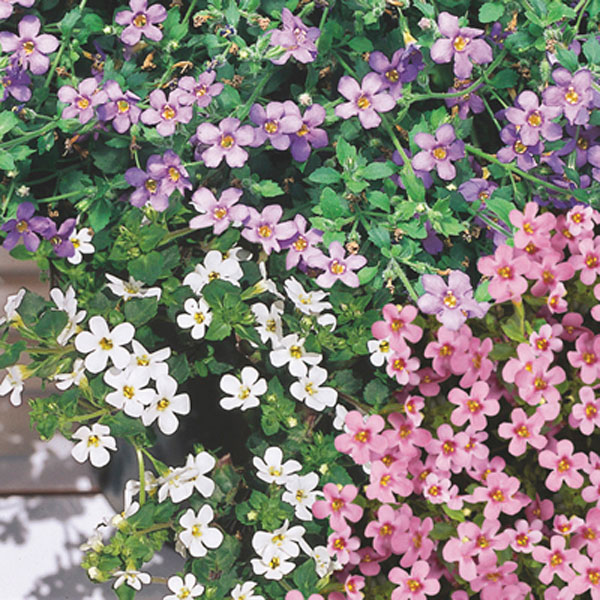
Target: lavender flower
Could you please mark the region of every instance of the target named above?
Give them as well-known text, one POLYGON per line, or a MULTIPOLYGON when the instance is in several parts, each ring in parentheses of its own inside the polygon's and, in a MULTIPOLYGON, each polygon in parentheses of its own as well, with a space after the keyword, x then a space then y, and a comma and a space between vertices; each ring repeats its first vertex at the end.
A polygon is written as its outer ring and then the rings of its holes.
POLYGON ((286 257, 286 269, 290 269, 296 266, 302 261, 307 265, 310 261, 315 252, 315 245, 322 241, 323 232, 313 228, 306 232, 307 222, 303 215, 297 214, 293 221, 297 231, 292 237, 281 244, 281 248, 289 250, 286 257))
POLYGON ((17 3, 26 8, 31 8, 36 0, 0 0, 0 19, 7 19, 12 15, 13 11, 13 6, 17 3))
POLYGON ((31 85, 31 80, 25 71, 17 67, 9 66, 0 79, 0 89, 2 93, 0 100, 1 103, 7 98, 9 94, 19 102, 26 102, 30 100, 32 93, 28 86, 31 85))
POLYGON ((192 190, 192 185, 189 179, 189 174, 182 164, 179 156, 173 150, 167 150, 163 156, 157 155, 150 156, 147 162, 146 167, 148 172, 155 180, 160 181, 161 190, 169 196, 177 189, 184 196, 186 188, 192 190))
POLYGON ((527 146, 533 146, 538 143, 540 137, 540 133, 549 141, 554 141, 560 139, 562 135, 562 129, 560 125, 551 121, 561 114, 561 108, 557 106, 550 107, 543 104, 540 106, 538 97, 535 93, 529 90, 524 90, 517 98, 515 102, 516 107, 510 107, 505 110, 505 117, 513 124, 519 127, 519 135, 523 143, 527 146))
MULTIPOLYGON (((426 189, 430 188, 433 184, 433 180, 431 176, 428 171, 424 171, 413 169, 416 176, 421 179, 426 189)), ((392 161, 396 164, 400 166, 404 166, 404 161, 402 157, 399 152, 395 150, 392 155, 392 161)), ((398 175, 392 175, 391 178, 401 189, 406 189, 401 177, 398 175)), ((404 150, 409 158, 411 158, 411 154, 410 150, 404 150)))
POLYGON ((63 86, 59 89, 57 94, 60 101, 69 105, 63 109, 61 118, 66 119, 75 118, 79 118, 80 123, 84 124, 91 120, 94 116, 94 107, 107 101, 108 99, 106 92, 98 89, 96 80, 93 76, 85 79, 79 83, 77 90, 71 86, 63 86))
POLYGON ((186 76, 181 78, 178 85, 178 89, 181 93, 180 99, 180 103, 186 105, 195 103, 200 108, 204 108, 208 106, 214 97, 218 96, 222 91, 224 87, 222 83, 213 83, 216 76, 216 71, 206 71, 196 79, 190 76, 186 76))
POLYGON ((515 125, 508 125, 501 130, 500 134, 501 140, 508 145, 497 152, 497 159, 504 163, 508 163, 516 159, 518 167, 526 172, 537 165, 533 155, 538 155, 542 153, 544 149, 544 144, 540 141, 530 146, 526 145, 520 137, 515 125))
MULTIPOLYGON (((473 90, 461 96, 446 99, 445 102, 447 107, 451 108, 456 106, 458 111, 458 115, 460 119, 465 120, 467 117, 470 111, 476 114, 483 112, 485 108, 483 101, 475 92, 483 86, 479 85, 473 90)), ((471 80, 463 81, 457 80, 454 87, 449 88, 448 93, 457 93, 471 85, 471 80)))
POLYGON ((498 187, 497 183, 481 178, 473 178, 461 184, 458 188, 458 192, 461 193, 466 201, 472 203, 477 201, 481 201, 480 208, 484 208, 486 202, 498 187))
POLYGON ((443 124, 436 132, 435 136, 425 133, 417 133, 414 138, 415 142, 422 150, 414 156, 411 162, 414 169, 419 170, 431 171, 436 168, 439 177, 445 180, 451 180, 455 178, 456 174, 456 170, 451 161, 458 160, 465 157, 464 144, 461 140, 456 140, 454 129, 451 124, 443 124))
POLYGON ((286 113, 297 114, 301 119, 301 125, 298 130, 291 135, 291 154, 295 161, 302 162, 306 161, 310 155, 311 147, 316 149, 328 146, 328 136, 326 130, 317 127, 324 122, 326 115, 325 109, 320 104, 314 104, 307 108, 302 117, 300 114, 299 108, 290 100, 284 102, 286 113))
POLYGON ((336 106, 335 113, 338 117, 345 119, 358 115, 361 125, 366 129, 377 127, 382 122, 378 112, 387 112, 393 109, 396 103, 393 97, 385 91, 381 91, 381 81, 378 73, 369 73, 363 79, 360 86, 357 81, 348 76, 343 76, 338 83, 338 92, 350 101, 336 106))
POLYGON ((600 127, 589 127, 585 129, 571 125, 567 125, 565 129, 567 134, 575 141, 576 163, 575 162, 577 168, 583 167, 588 161, 588 152, 594 147, 594 143, 600 135, 600 127), (578 136, 576 139, 575 137, 578 132, 578 136))
POLYGON ((97 108, 97 112, 98 116, 101 121, 112 121, 113 127, 118 133, 122 134, 129 130, 132 125, 138 123, 142 112, 136 103, 141 99, 131 91, 123 92, 117 82, 113 80, 108 80, 103 87, 107 95, 107 102, 97 108))
POLYGON ((180 93, 176 90, 169 94, 168 101, 163 90, 157 89, 149 94, 149 99, 151 107, 143 111, 141 115, 141 121, 147 125, 157 125, 156 129, 159 134, 164 137, 174 135, 177 123, 190 123, 193 113, 191 106, 182 106, 180 103, 180 93))
POLYGON ((464 324, 467 318, 473 317, 482 318, 486 313, 489 307, 489 303, 478 303, 473 297, 473 290, 468 275, 459 271, 452 271, 449 276, 447 285, 440 275, 423 274, 421 281, 426 293, 417 302, 419 309, 426 314, 435 314, 437 319, 446 327, 451 330, 456 331, 464 324))
POLYGON ((280 241, 290 239, 296 231, 296 225, 291 221, 278 223, 284 211, 280 205, 269 205, 263 209, 262 213, 251 207, 246 208, 248 212, 244 222, 245 229, 242 232, 242 237, 253 243, 260 243, 267 255, 273 250, 278 253, 281 249, 280 241))
POLYGON ((18 26, 19 36, 7 31, 0 32, 0 44, 4 52, 13 52, 12 61, 17 63, 20 67, 28 69, 35 75, 43 74, 48 70, 50 61, 46 55, 52 53, 58 48, 59 42, 57 38, 51 35, 45 34, 38 35, 40 30, 41 24, 39 19, 32 15, 27 15, 20 21, 18 26))
POLYGON ((243 193, 240 189, 231 187, 223 190, 218 201, 208 188, 201 187, 196 190, 192 196, 191 202, 194 208, 201 214, 191 219, 189 225, 191 229, 196 229, 213 226, 213 233, 218 236, 225 231, 231 223, 243 221, 247 215, 247 207, 243 205, 234 206, 239 200, 243 193))
POLYGON ((7 250, 11 250, 18 242, 22 237, 25 248, 31 252, 35 252, 39 246, 40 240, 36 234, 43 234, 51 223, 49 218, 40 216, 34 217, 35 208, 33 204, 29 202, 23 202, 17 207, 16 219, 10 219, 1 226, 0 229, 8 233, 3 243, 3 247, 7 250))
POLYGON ((352 254, 346 257, 346 253, 342 245, 336 241, 332 241, 329 247, 329 257, 322 253, 317 256, 311 257, 310 266, 320 268, 325 271, 316 278, 316 283, 323 288, 329 288, 338 280, 350 287, 358 287, 360 283, 357 275, 354 271, 361 268, 368 262, 364 256, 352 254))
POLYGON ((457 17, 445 12, 439 14, 438 24, 440 33, 447 39, 438 39, 432 47, 430 54, 433 61, 437 63, 449 63, 454 57, 454 73, 460 79, 470 78, 473 66, 471 60, 477 64, 483 64, 491 62, 493 58, 492 49, 483 39, 476 39, 485 32, 481 29, 465 27, 459 28, 457 17))
POLYGON ((136 187, 135 191, 131 193, 129 200, 132 205, 138 207, 143 207, 146 203, 150 202, 153 208, 160 212, 164 211, 168 206, 168 195, 162 185, 160 180, 157 180, 152 174, 136 167, 128 169, 125 173, 125 179, 130 185, 136 187))
POLYGON ((580 69, 573 75, 565 68, 561 67, 553 71, 552 76, 557 86, 548 87, 542 94, 545 105, 561 107, 565 116, 571 125, 583 125, 589 122, 590 114, 589 109, 592 102, 592 76, 590 71, 586 69, 580 69))
POLYGON ((196 136, 200 143, 211 145, 200 154, 207 167, 213 168, 218 166, 224 158, 231 168, 244 166, 249 154, 241 147, 252 144, 254 137, 254 131, 250 125, 241 126, 238 118, 225 118, 220 122, 218 127, 209 123, 203 123, 197 127, 196 136))
POLYGON ((314 61, 317 55, 317 49, 315 42, 318 38, 320 34, 320 30, 315 27, 307 27, 300 18, 294 16, 289 9, 283 8, 281 15, 282 17, 282 30, 273 30, 270 35, 270 45, 283 47, 285 51, 283 55, 275 59, 270 59, 273 64, 280 65, 286 63, 291 56, 300 62, 305 64, 314 61))
POLYGON ((503 28, 503 24, 497 21, 493 23, 488 35, 487 38, 491 43, 495 44, 498 48, 503 49, 504 47, 503 41, 509 36, 511 32, 503 28))
POLYGON ((121 41, 128 46, 132 46, 138 43, 143 35, 151 41, 160 41, 163 36, 161 30, 155 25, 164 21, 167 17, 167 11, 161 4, 155 4, 147 9, 147 0, 130 0, 130 10, 121 11, 115 15, 115 19, 116 23, 125 27, 120 36, 121 41))
POLYGON ((57 228, 56 223, 48 218, 48 225, 42 234, 44 238, 50 242, 56 255, 60 257, 67 258, 74 256, 75 252, 75 248, 71 240, 71 235, 75 229, 76 221, 75 217, 66 220, 57 228))
POLYGON ((290 135, 299 131, 302 126, 302 119, 300 118, 299 111, 288 113, 284 104, 280 102, 271 102, 264 108, 258 104, 253 104, 249 114, 251 120, 260 127, 254 130, 254 140, 251 146, 256 147, 260 146, 268 139, 273 147, 278 150, 285 150, 290 147, 291 142, 290 135))
MULTIPOLYGON (((427 235, 421 242, 425 251, 432 255, 436 255, 443 251, 444 245, 442 241, 437 235, 428 219, 425 223, 425 227, 427 235)), ((419 217, 418 213, 416 216, 419 217)))
POLYGON ((369 64, 372 69, 380 75, 381 90, 389 90, 394 100, 398 100, 402 95, 402 85, 416 79, 419 71, 424 68, 421 52, 412 43, 408 48, 395 51, 390 61, 382 52, 376 51, 371 53, 369 57, 369 64))

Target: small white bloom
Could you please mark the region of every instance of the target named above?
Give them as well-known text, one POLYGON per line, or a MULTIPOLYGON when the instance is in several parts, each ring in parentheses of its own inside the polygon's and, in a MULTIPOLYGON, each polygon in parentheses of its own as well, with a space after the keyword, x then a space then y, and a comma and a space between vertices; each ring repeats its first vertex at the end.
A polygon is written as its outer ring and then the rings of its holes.
POLYGON ((275 483, 278 485, 284 485, 291 474, 301 469, 301 464, 295 460, 289 460, 282 464, 283 454, 280 448, 276 447, 270 447, 265 451, 264 460, 257 456, 253 457, 253 463, 257 470, 257 476, 264 481, 268 483, 275 483))
POLYGON ((265 600, 263 596, 261 596, 254 594, 254 589, 258 583, 248 581, 241 584, 237 584, 231 592, 231 600, 265 600))
POLYGON ((370 360, 374 366, 379 367, 383 365, 387 361, 390 351, 391 352, 389 339, 385 338, 380 340, 374 339, 368 341, 367 344, 368 351, 371 353, 370 360))
POLYGON ((165 435, 170 435, 178 429, 179 422, 175 414, 185 415, 190 412, 190 399, 187 393, 177 394, 177 381, 173 378, 169 376, 163 376, 156 381, 156 394, 150 404, 144 411, 142 415, 142 423, 147 426, 158 420, 158 427, 165 435))
POLYGON ((77 311, 78 304, 73 287, 70 285, 65 294, 58 288, 53 288, 50 292, 50 296, 59 310, 66 312, 68 320, 67 323, 57 338, 59 345, 65 345, 71 337, 77 333, 79 323, 84 320, 87 313, 85 310, 77 311))
POLYGON ((296 565, 286 559, 290 558, 278 549, 270 546, 266 551, 264 555, 257 559, 252 559, 251 563, 254 571, 257 575, 261 575, 270 580, 280 580, 286 575, 293 571, 296 565))
POLYGON ((288 297, 294 304, 296 308, 306 315, 317 315, 323 312, 323 310, 332 308, 331 302, 323 301, 327 298, 328 293, 321 291, 306 292, 300 283, 293 277, 286 280, 284 283, 285 290, 288 297))
POLYGON ((259 378, 259 373, 253 366, 247 366, 242 369, 241 374, 241 381, 232 375, 228 374, 224 375, 220 381, 221 390, 231 395, 220 400, 220 406, 226 410, 231 410, 235 408, 241 408, 242 411, 258 406, 260 402, 258 398, 267 391, 267 384, 264 378, 259 378))
POLYGON ((88 228, 83 228, 78 231, 76 229, 70 237, 70 241, 73 245, 75 252, 73 256, 66 258, 72 264, 80 264, 82 261, 83 254, 93 254, 95 251, 95 247, 91 242, 93 234, 92 230, 88 228))
POLYGON ((151 575, 147 573, 141 572, 134 570, 128 570, 126 571, 116 571, 113 575, 117 577, 117 578, 113 586, 115 590, 125 583, 131 587, 138 591, 142 589, 142 584, 151 584, 151 575))
POLYGON ((294 507, 296 517, 301 520, 312 520, 313 516, 310 509, 320 493, 315 490, 319 482, 319 476, 315 473, 310 473, 303 476, 295 475, 291 475, 285 483, 286 490, 282 495, 281 499, 294 507))
POLYGON ((305 339, 299 339, 298 334, 290 334, 280 340, 280 345, 276 347, 270 352, 269 357, 271 364, 276 367, 280 367, 287 364, 290 373, 297 377, 302 377, 306 376, 308 369, 307 365, 315 365, 321 362, 322 358, 320 354, 306 352, 303 345, 305 339))
POLYGON ((98 467, 106 466, 111 458, 108 450, 116 450, 116 443, 114 438, 110 434, 110 427, 96 423, 90 428, 86 426, 82 426, 73 434, 73 438, 80 440, 71 450, 71 454, 76 461, 81 463, 85 462, 88 458, 93 466, 98 467))
POLYGON ((156 380, 167 375, 169 369, 168 365, 165 361, 171 356, 171 349, 167 347, 158 350, 151 353, 147 351, 141 343, 134 339, 132 343, 133 352, 131 358, 128 368, 131 372, 141 371, 146 372, 150 379, 156 380))
POLYGON ((172 576, 168 579, 167 584, 168 588, 174 593, 165 596, 163 600, 180 600, 190 598, 195 598, 202 595, 205 587, 198 583, 196 578, 192 573, 186 574, 184 579, 178 576, 172 576))
POLYGON ((116 514, 105 523, 117 528, 128 518, 133 515, 137 513, 140 507, 139 502, 132 502, 124 508, 122 512, 116 514))
POLYGON ((203 264, 196 265, 195 270, 187 275, 183 280, 183 284, 189 286, 193 290, 195 294, 199 295, 203 287, 210 282, 219 279, 229 282, 239 287, 239 281, 243 276, 243 272, 237 259, 233 257, 225 258, 218 250, 212 250, 207 253, 203 264))
POLYGON ((26 186, 22 185, 17 188, 15 192, 17 196, 21 197, 25 197, 29 195, 30 191, 30 188, 26 186))
POLYGON ((276 285, 273 280, 272 280, 267 277, 267 273, 266 266, 265 262, 259 262, 258 265, 261 278, 254 286, 256 293, 261 293, 268 292, 279 298, 283 300, 285 298, 278 290, 276 285))
POLYGON ((17 311, 24 297, 26 292, 25 288, 22 288, 15 294, 7 297, 7 301, 4 307, 6 317, 0 318, 0 325, 4 324, 5 322, 9 324, 14 321, 19 321, 20 317, 17 311))
POLYGON ((261 303, 256 303, 251 306, 251 310, 256 318, 257 324, 255 328, 259 334, 262 342, 271 341, 275 346, 283 336, 281 315, 283 314, 284 310, 283 302, 279 301, 275 301, 270 308, 261 303))
POLYGON ((185 313, 180 313, 176 318, 178 326, 183 329, 191 328, 191 335, 193 339, 201 339, 204 335, 212 320, 212 314, 208 305, 202 298, 197 300, 193 298, 188 298, 184 304, 185 313))
POLYGON ((24 382, 28 373, 27 367, 24 365, 15 365, 6 368, 7 374, 0 384, 0 396, 5 396, 10 392, 10 401, 13 406, 19 406, 22 401, 21 395, 24 387, 24 382))
POLYGON ((103 317, 97 315, 90 318, 88 324, 90 330, 79 333, 75 339, 75 346, 78 351, 87 355, 85 359, 85 368, 92 373, 99 373, 105 369, 109 358, 117 369, 124 369, 129 362, 130 354, 123 346, 131 341, 135 333, 135 329, 132 324, 125 322, 118 325, 111 331, 103 317))
POLYGON ((312 556, 315 561, 315 568, 317 575, 321 578, 325 577, 335 571, 342 569, 343 565, 339 562, 337 558, 330 556, 326 547, 324 546, 316 546, 312 552, 312 556))
MULTIPOLYGON (((140 482, 137 480, 129 480, 125 483, 124 490, 124 506, 126 510, 133 502, 133 497, 140 491, 140 482)), ((148 494, 158 487, 158 480, 152 471, 145 471, 144 477, 145 489, 148 494)))
POLYGON ((158 287, 146 288, 143 287, 143 282, 138 281, 130 276, 129 281, 126 282, 110 274, 106 274, 106 278, 111 282, 106 285, 116 296, 121 297, 126 301, 132 298, 144 298, 155 297, 159 300, 163 291, 158 287))
POLYGON ((78 358, 73 362, 72 372, 68 373, 55 374, 54 379, 57 383, 55 384, 57 388, 64 391, 71 387, 73 385, 79 387, 82 382, 87 379, 85 376, 85 368, 83 359, 78 358))
POLYGON ((179 467, 177 468, 170 468, 167 475, 159 480, 161 486, 158 491, 158 501, 163 502, 169 496, 173 503, 178 503, 188 498, 192 495, 194 488, 194 483, 190 478, 190 473, 193 469, 186 467, 179 467))
POLYGON ((318 411, 322 411, 327 407, 332 407, 336 404, 338 393, 334 388, 320 386, 327 380, 328 375, 326 370, 317 366, 313 366, 308 372, 306 376, 302 377, 290 386, 290 392, 297 400, 302 401, 309 407, 318 411))
POLYGON ((187 457, 185 466, 188 470, 184 477, 193 484, 196 490, 206 498, 210 497, 213 493, 215 488, 215 482, 205 475, 214 468, 216 464, 216 459, 207 452, 203 451, 194 456, 190 453, 187 457))
POLYGON ((335 408, 336 416, 333 422, 333 427, 338 430, 343 430, 347 432, 345 422, 346 416, 349 412, 342 404, 337 404, 335 408))
POLYGON ((149 379, 146 373, 138 371, 134 373, 127 371, 112 368, 104 373, 104 382, 116 390, 106 395, 105 402, 118 409, 122 409, 125 414, 131 417, 140 417, 144 411, 145 407, 151 404, 155 396, 155 391, 150 388, 145 388, 149 379))
POLYGON ((203 505, 196 515, 192 509, 188 509, 180 519, 179 524, 185 529, 179 534, 179 538, 193 557, 201 557, 207 555, 207 548, 214 549, 220 546, 223 540, 223 535, 219 529, 208 526, 214 517, 213 509, 207 505, 203 505))
POLYGON ((263 556, 271 549, 275 549, 280 551, 286 556, 290 558, 298 557, 300 550, 298 545, 306 532, 305 528, 299 525, 289 528, 289 521, 286 519, 283 525, 279 528, 272 532, 261 531, 257 531, 252 538, 252 546, 259 556, 263 556))

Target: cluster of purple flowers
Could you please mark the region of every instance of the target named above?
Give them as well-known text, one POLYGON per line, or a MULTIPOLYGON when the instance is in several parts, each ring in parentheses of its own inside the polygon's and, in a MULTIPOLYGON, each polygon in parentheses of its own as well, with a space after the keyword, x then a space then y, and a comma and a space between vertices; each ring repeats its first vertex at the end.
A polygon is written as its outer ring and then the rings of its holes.
POLYGON ((320 35, 320 30, 315 27, 307 27, 299 17, 295 17, 288 8, 283 8, 281 15, 282 21, 282 29, 269 31, 270 38, 269 42, 271 46, 280 47, 286 50, 282 55, 271 59, 274 64, 281 65, 287 62, 291 56, 299 62, 306 64, 314 61, 317 55, 317 47, 315 43, 320 35))

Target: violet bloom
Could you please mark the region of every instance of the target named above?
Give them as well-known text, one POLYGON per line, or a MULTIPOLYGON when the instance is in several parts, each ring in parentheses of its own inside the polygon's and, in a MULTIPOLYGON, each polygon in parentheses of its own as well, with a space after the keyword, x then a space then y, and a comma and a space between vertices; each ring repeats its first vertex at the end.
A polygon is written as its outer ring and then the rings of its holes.
POLYGON ((303 215, 297 214, 293 221, 297 230, 293 236, 288 240, 282 242, 281 247, 284 249, 289 249, 286 258, 286 269, 290 269, 298 265, 302 260, 305 265, 309 263, 311 255, 314 255, 316 250, 315 245, 322 241, 323 232, 313 228, 306 232, 307 222, 303 215))
POLYGON ((176 90, 169 93, 168 101, 163 90, 157 89, 149 94, 149 99, 151 108, 144 110, 141 115, 141 121, 147 125, 157 125, 156 129, 159 134, 164 137, 174 135, 177 123, 190 123, 193 113, 191 106, 184 106, 180 104, 180 93, 176 90))
POLYGON ((557 106, 552 106, 540 105, 537 95, 533 92, 529 90, 524 90, 517 98, 515 102, 516 107, 510 107, 505 110, 505 116, 511 123, 519 128, 519 135, 524 145, 531 146, 537 144, 540 138, 540 133, 547 141, 554 141, 560 139, 562 135, 562 127, 557 123, 553 123, 552 120, 560 115, 562 109, 557 106))
MULTIPOLYGON (((428 219, 425 223, 425 227, 427 235, 422 241, 422 245, 426 252, 432 255, 436 255, 443 251, 444 245, 441 239, 437 235, 428 219)), ((419 218, 418 212, 414 217, 419 218)))
POLYGON ((43 74, 48 70, 50 62, 46 55, 55 51, 59 45, 58 39, 52 35, 44 34, 39 35, 41 24, 39 19, 32 15, 27 15, 20 21, 18 26, 19 36, 7 31, 0 32, 0 44, 4 52, 13 52, 12 61, 17 63, 20 67, 28 69, 35 75, 43 74))
POLYGON ((345 119, 358 115, 361 125, 366 129, 377 127, 382 122, 378 112, 387 112, 393 109, 396 103, 393 97, 385 91, 381 91, 381 81, 378 74, 371 72, 363 78, 361 84, 349 76, 343 76, 338 83, 338 92, 350 101, 336 106, 335 113, 338 117, 345 119))
POLYGON ((600 127, 592 126, 585 129, 571 125, 567 125, 565 129, 566 133, 575 141, 576 163, 575 162, 577 168, 583 167, 588 161, 588 152, 595 148, 594 144, 600 134, 600 127))
MULTIPOLYGON (((422 171, 413 169, 416 176, 421 179, 425 188, 428 189, 433 185, 433 180, 431 176, 428 171, 422 171)), ((399 152, 395 150, 392 155, 392 161, 396 164, 400 166, 404 166, 404 161, 402 157, 399 152)), ((391 178, 401 189, 406 189, 401 177, 402 176, 396 175, 392 175, 391 178)), ((410 150, 406 149, 405 151, 408 158, 412 157, 410 150)))
POLYGON ((316 282, 320 287, 329 288, 338 280, 350 287, 358 287, 360 283, 357 275, 354 271, 361 268, 368 262, 364 256, 352 254, 346 257, 344 247, 337 241, 332 241, 329 247, 329 257, 323 254, 311 258, 310 266, 320 268, 325 271, 317 277, 316 282))
POLYGON ((164 21, 167 17, 167 11, 161 4, 155 4, 147 9, 147 0, 130 0, 130 10, 121 11, 115 15, 115 19, 116 23, 125 27, 120 36, 121 41, 128 46, 132 46, 138 43, 143 35, 151 41, 160 41, 163 35, 160 29, 154 25, 164 21))
POLYGON ((299 111, 296 111, 297 114, 287 112, 283 103, 279 102, 270 102, 265 108, 258 104, 253 104, 249 113, 250 119, 259 127, 254 132, 254 140, 251 146, 256 147, 261 146, 267 139, 276 150, 285 150, 290 147, 291 142, 290 135, 299 131, 302 126, 302 121, 299 115, 299 111))
POLYGON ((446 38, 437 40, 432 47, 430 54, 432 60, 438 64, 450 62, 454 57, 454 73, 460 79, 470 78, 473 66, 472 62, 479 64, 483 64, 491 62, 493 58, 492 49, 483 39, 476 39, 485 32, 480 29, 467 27, 459 28, 459 18, 446 12, 441 12, 438 21, 439 31, 446 38))
POLYGON ((222 91, 224 87, 222 83, 214 83, 216 71, 204 71, 196 80, 190 76, 183 77, 179 80, 178 89, 181 93, 180 99, 180 103, 185 105, 194 104, 200 108, 204 108, 208 106, 214 97, 218 96, 222 91))
POLYGON ((247 207, 243 205, 234 206, 239 200, 243 193, 240 189, 231 187, 223 190, 218 201, 208 188, 201 187, 196 190, 192 196, 191 202, 194 208, 202 214, 192 218, 189 224, 190 228, 195 229, 203 228, 213 226, 213 233, 218 236, 225 231, 231 223, 243 221, 247 215, 247 207))
POLYGON ((69 105, 62 110, 61 119, 67 119, 78 118, 81 124, 85 124, 94 117, 94 107, 107 101, 108 99, 106 92, 98 89, 96 80, 93 76, 85 79, 80 82, 77 89, 67 85, 60 87, 57 94, 59 100, 64 103, 69 105))
POLYGON ((24 70, 14 66, 9 66, 4 72, 0 80, 0 94, 1 92, 0 102, 5 101, 9 94, 19 102, 26 102, 30 100, 32 93, 29 87, 31 84, 31 79, 24 70))
POLYGON ((497 159, 504 163, 508 163, 516 159, 518 167, 526 172, 537 165, 533 155, 539 155, 544 151, 544 146, 541 141, 529 146, 524 143, 517 132, 517 128, 513 125, 508 125, 501 130, 500 134, 501 140, 508 145, 497 152, 497 159))
POLYGON ((260 243, 266 254, 270 254, 273 249, 277 253, 281 250, 280 241, 290 239, 296 231, 296 225, 291 221, 279 223, 284 209, 279 205, 270 205, 265 207, 261 213, 251 207, 247 208, 247 215, 244 221, 245 228, 242 232, 242 237, 253 243, 260 243))
POLYGON ((117 82, 113 80, 108 80, 103 87, 107 95, 107 102, 97 108, 97 113, 100 120, 105 122, 112 121, 113 127, 118 133, 122 134, 128 131, 131 125, 138 123, 142 110, 136 105, 140 99, 137 95, 130 91, 123 92, 117 82))
POLYGON ((7 250, 11 250, 18 242, 21 237, 26 249, 31 252, 35 252, 39 246, 40 240, 37 234, 43 234, 50 224, 50 218, 38 216, 34 217, 35 208, 33 204, 29 202, 23 202, 17 207, 16 219, 10 219, 1 226, 0 229, 8 233, 3 243, 3 247, 7 250))
POLYGON ((31 8, 36 0, 0 0, 0 19, 7 19, 12 15, 13 11, 14 4, 17 3, 26 8, 31 8))
POLYGON ((182 164, 179 156, 173 150, 167 150, 163 156, 157 155, 150 156, 146 165, 148 173, 156 180, 161 182, 161 190, 169 196, 170 196, 176 188, 183 196, 185 193, 185 189, 192 189, 192 185, 189 179, 189 174, 182 164))
POLYGON ((561 107, 565 116, 571 125, 583 125, 588 123, 590 115, 589 109, 592 102, 592 76, 590 71, 586 69, 580 69, 573 75, 565 68, 561 67, 553 71, 552 76, 557 85, 546 88, 542 94, 545 105, 561 107))
POLYGON ((209 123, 203 123, 198 126, 196 136, 199 142, 210 146, 201 153, 201 158, 207 167, 214 168, 218 166, 224 158, 231 168, 242 167, 248 159, 248 152, 241 147, 250 145, 254 138, 254 129, 248 125, 241 126, 238 118, 225 118, 220 122, 218 127, 209 123))
POLYGON ((155 177, 139 168, 135 167, 128 169, 125 173, 125 180, 132 186, 136 187, 135 191, 130 194, 129 201, 133 206, 142 207, 149 202, 156 211, 163 212, 168 206, 168 195, 162 185, 160 180, 155 179, 155 177))
POLYGON ((316 149, 326 147, 329 142, 327 133, 324 129, 317 127, 324 122, 326 115, 325 109, 320 104, 314 104, 307 108, 302 117, 296 104, 289 100, 284 102, 285 109, 287 114, 297 114, 301 119, 301 125, 297 131, 290 135, 291 143, 291 152, 293 159, 299 162, 304 162, 310 157, 311 147, 316 149))
POLYGON ((67 258, 74 256, 75 252, 75 248, 71 240, 72 233, 75 229, 76 221, 75 217, 66 220, 57 228, 56 223, 48 218, 48 224, 42 235, 47 240, 50 242, 56 255, 60 257, 67 258))
POLYGON ((419 298, 417 303, 420 310, 427 314, 434 314, 439 322, 452 331, 458 331, 468 318, 474 317, 481 318, 485 315, 489 307, 488 303, 478 303, 473 297, 473 290, 469 277, 464 273, 455 270, 450 273, 447 285, 440 275, 424 274, 421 280, 425 294, 419 298))
POLYGON ((444 124, 437 129, 435 136, 425 133, 417 133, 414 138, 415 143, 423 150, 415 155, 411 162, 414 169, 419 170, 430 171, 435 168, 440 178, 447 180, 451 180, 455 178, 456 174, 456 170, 451 161, 458 160, 465 157, 464 143, 460 140, 456 140, 454 129, 451 124, 444 124))
MULTIPOLYGON (((465 120, 467 117, 470 111, 476 114, 483 112, 485 108, 483 101, 475 92, 483 86, 479 85, 473 90, 461 96, 446 99, 445 102, 447 107, 451 108, 455 106, 457 107, 458 115, 460 119, 465 120)), ((455 83, 455 87, 449 88, 448 93, 456 93, 470 86, 472 82, 469 81, 465 82, 455 83)))
POLYGON ((272 63, 278 65, 286 63, 291 56, 300 62, 305 64, 314 61, 318 52, 315 43, 320 34, 320 30, 315 27, 307 27, 300 18, 294 16, 289 9, 283 8, 281 13, 282 19, 282 30, 273 30, 270 34, 270 46, 281 46, 285 51, 283 55, 275 59, 271 59, 272 63))
POLYGON ((497 183, 481 178, 473 178, 459 185, 458 191, 466 201, 472 203, 476 201, 481 201, 480 208, 484 208, 486 202, 498 187, 497 183))
POLYGON ((402 48, 394 52, 390 61, 382 52, 377 51, 373 52, 369 55, 369 65, 375 72, 379 74, 379 80, 381 84, 380 89, 389 91, 394 100, 398 100, 402 95, 402 87, 405 82, 401 75, 401 61, 405 51, 402 48))

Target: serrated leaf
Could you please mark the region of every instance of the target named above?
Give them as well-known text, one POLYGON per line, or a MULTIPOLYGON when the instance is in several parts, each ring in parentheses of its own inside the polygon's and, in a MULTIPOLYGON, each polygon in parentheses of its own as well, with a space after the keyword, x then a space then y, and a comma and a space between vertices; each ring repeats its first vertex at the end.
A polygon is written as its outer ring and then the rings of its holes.
POLYGON ((163 257, 159 252, 153 251, 146 255, 141 256, 131 261, 128 265, 129 272, 132 277, 149 285, 151 285, 156 282, 162 271, 163 267, 163 257))
POLYGON ((373 180, 382 179, 389 176, 393 175, 395 171, 389 164, 381 162, 377 162, 367 165, 362 171, 362 177, 369 180, 373 180))
POLYGON ((347 204, 332 188, 326 187, 323 191, 320 198, 320 205, 324 217, 332 219, 345 215, 347 212, 347 204))
POLYGON ((370 205, 375 208, 379 208, 389 213, 390 207, 390 199, 388 195, 382 192, 378 191, 372 191, 367 194, 367 199, 370 205))
POLYGON ((329 167, 320 167, 310 174, 308 180, 314 183, 331 184, 339 182, 341 178, 341 174, 337 171, 329 167))

